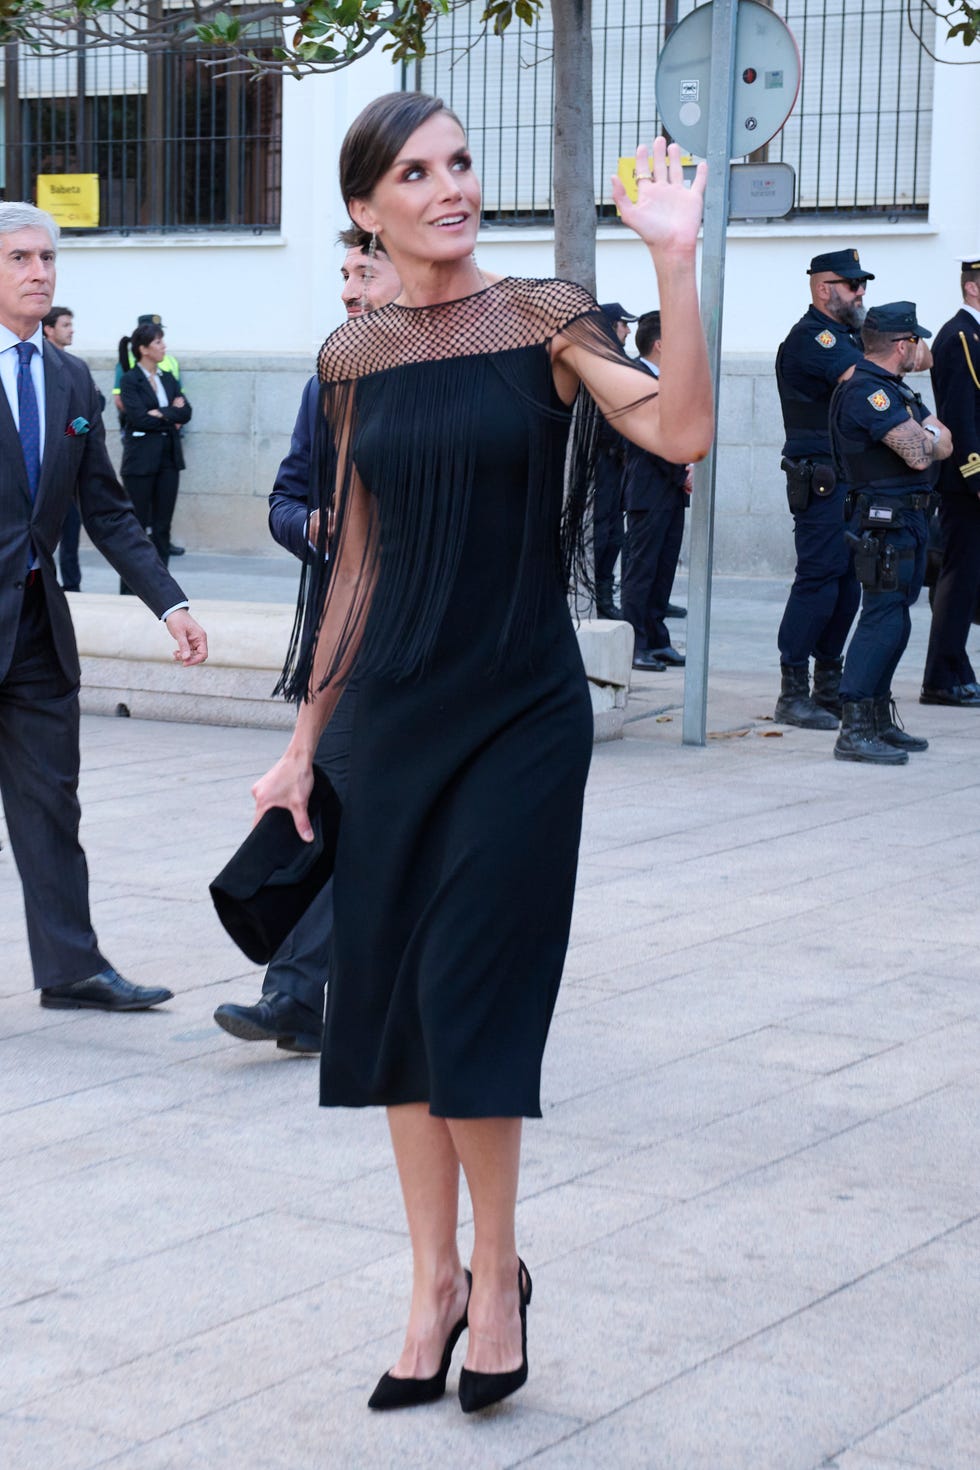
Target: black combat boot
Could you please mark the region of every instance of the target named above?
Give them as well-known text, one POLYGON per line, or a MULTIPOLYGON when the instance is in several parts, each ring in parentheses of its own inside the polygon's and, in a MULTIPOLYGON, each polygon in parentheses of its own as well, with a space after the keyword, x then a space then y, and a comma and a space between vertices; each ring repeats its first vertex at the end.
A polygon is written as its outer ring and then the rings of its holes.
POLYGON ((908 763, 908 753, 884 742, 875 734, 875 702, 872 698, 859 701, 844 701, 840 732, 834 748, 834 755, 836 759, 887 765, 900 765, 908 763))
POLYGON ((839 722, 842 714, 842 704, 839 691, 843 666, 843 660, 823 662, 814 659, 812 700, 820 708, 831 712, 839 722))
POLYGON ((792 666, 781 664, 782 683, 780 696, 775 707, 775 721, 803 728, 829 731, 837 728, 838 720, 826 710, 815 704, 809 693, 809 674, 807 666, 792 666))
POLYGON ((623 617, 622 610, 614 601, 614 586, 612 578, 604 578, 596 583, 596 613, 598 618, 617 621, 621 621, 623 617))
POLYGON ((907 733, 901 723, 894 700, 890 692, 886 695, 875 698, 874 705, 875 732, 878 738, 894 748, 911 752, 921 752, 928 749, 928 741, 920 737, 915 737, 907 733))

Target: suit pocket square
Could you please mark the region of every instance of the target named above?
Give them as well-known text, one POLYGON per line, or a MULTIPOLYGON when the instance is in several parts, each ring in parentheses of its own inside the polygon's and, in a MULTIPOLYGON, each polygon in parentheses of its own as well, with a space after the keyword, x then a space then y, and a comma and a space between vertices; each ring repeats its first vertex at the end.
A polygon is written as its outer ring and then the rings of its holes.
POLYGON ((68 424, 65 432, 68 437, 79 437, 89 432, 91 426, 88 420, 83 417, 77 417, 68 424))

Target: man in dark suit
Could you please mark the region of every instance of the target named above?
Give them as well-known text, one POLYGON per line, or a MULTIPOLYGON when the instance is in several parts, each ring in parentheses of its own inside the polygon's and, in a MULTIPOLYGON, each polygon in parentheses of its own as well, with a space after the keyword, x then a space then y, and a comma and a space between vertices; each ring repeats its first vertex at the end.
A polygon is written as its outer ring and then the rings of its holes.
POLYGON ((169 989, 137 987, 119 976, 100 951, 89 917, 87 865, 79 840, 79 659, 66 598, 57 581, 53 556, 70 502, 76 496, 89 537, 166 626, 177 643, 176 661, 196 665, 207 657, 206 635, 190 615, 182 589, 169 577, 138 522, 109 462, 95 387, 86 366, 45 341, 40 323, 52 304, 58 227, 51 217, 27 203, 0 203, 0 787, 11 844, 23 886, 30 953, 41 1004, 53 1008, 143 1009, 171 998, 169 989))
MULTIPOLYGON (((281 1049, 303 1053, 320 1052, 323 1009, 333 923, 332 882, 328 884, 280 948, 267 969, 259 1001, 253 1005, 221 1004, 214 1013, 215 1023, 241 1040, 274 1040, 281 1049)), ((270 499, 269 525, 274 539, 302 560, 311 553, 318 534, 318 511, 309 509, 311 460, 319 398, 319 382, 315 375, 305 385, 289 452, 281 464, 270 499)), ((338 237, 348 249, 341 270, 343 279, 342 300, 349 317, 383 306, 395 298, 401 289, 399 278, 383 250, 377 245, 372 256, 367 235, 352 226, 338 237)), ((343 802, 345 796, 356 691, 353 679, 348 684, 318 746, 316 758, 343 802)))
MULTIPOLYGON (((666 624, 670 596, 683 538, 684 514, 690 482, 690 466, 674 464, 626 442, 622 492, 628 521, 622 572, 622 609, 624 618, 633 626, 635 635, 633 668, 648 671, 662 671, 668 667, 684 666, 685 657, 672 646, 666 624)), ((661 327, 659 310, 640 316, 634 335, 641 362, 652 375, 659 378, 661 327)))
POLYGON ((935 590, 932 621, 920 703, 980 708, 980 687, 966 651, 966 643, 980 598, 980 257, 961 262, 962 309, 938 331, 933 347, 932 379, 938 417, 951 430, 953 455, 942 463, 938 483, 941 496, 939 518, 943 550, 941 570, 935 590))

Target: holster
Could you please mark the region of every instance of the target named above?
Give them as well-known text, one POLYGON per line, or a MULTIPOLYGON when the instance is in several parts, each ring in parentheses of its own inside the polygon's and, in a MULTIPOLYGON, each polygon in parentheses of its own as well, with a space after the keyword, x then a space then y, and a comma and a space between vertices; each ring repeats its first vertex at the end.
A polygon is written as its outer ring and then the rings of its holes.
POLYGON ((783 458, 780 465, 787 477, 787 501, 790 512, 795 515, 802 514, 809 507, 811 495, 811 486, 812 462, 808 460, 795 461, 783 458))
POLYGON ((833 466, 827 462, 807 459, 794 461, 783 457, 781 467, 787 475, 787 498, 789 509, 794 515, 803 513, 809 506, 813 497, 825 498, 832 493, 836 485, 836 476, 833 466))

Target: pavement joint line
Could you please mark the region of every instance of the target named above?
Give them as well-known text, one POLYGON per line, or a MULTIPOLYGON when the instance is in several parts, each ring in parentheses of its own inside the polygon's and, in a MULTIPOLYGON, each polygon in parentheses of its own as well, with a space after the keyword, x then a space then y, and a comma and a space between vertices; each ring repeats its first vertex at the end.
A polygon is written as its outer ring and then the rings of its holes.
MULTIPOLYGON (((685 1204, 695 1202, 825 1145, 935 1096, 956 1089, 957 1084, 949 1083, 937 1087, 827 1132, 785 1153, 765 1160, 727 1178, 690 1193, 670 1197, 673 1202, 685 1204)), ((731 1114, 684 1128, 640 1146, 627 1150, 622 1159, 655 1152, 664 1145, 706 1132, 716 1125, 744 1115, 775 1100, 770 1096, 731 1114)), ((579 1176, 580 1182, 587 1183, 589 1175, 602 1172, 611 1163, 623 1160, 606 1160, 579 1176)))
MULTIPOLYGON (((612 1419, 615 1415, 660 1393, 718 1361, 760 1339, 865 1282, 874 1278, 964 1229, 980 1221, 980 1211, 873 1266, 751 1332, 729 1342, 725 1346, 671 1375, 657 1384, 619 1403, 613 1408, 600 1413, 563 1442, 612 1419)), ((531 1463, 555 1446, 545 1446, 515 1464, 531 1463)))
MULTIPOLYGON (((980 1370, 980 1358, 945 1382, 927 1391, 916 1400, 838 1449, 834 1451, 812 1467, 812 1470, 838 1470, 834 1462, 841 1456, 859 1447, 882 1430, 888 1428, 933 1399, 946 1392, 958 1383, 980 1370)), ((920 1467, 922 1462, 908 1461, 911 1470, 916 1470, 917 1462, 920 1467)))

